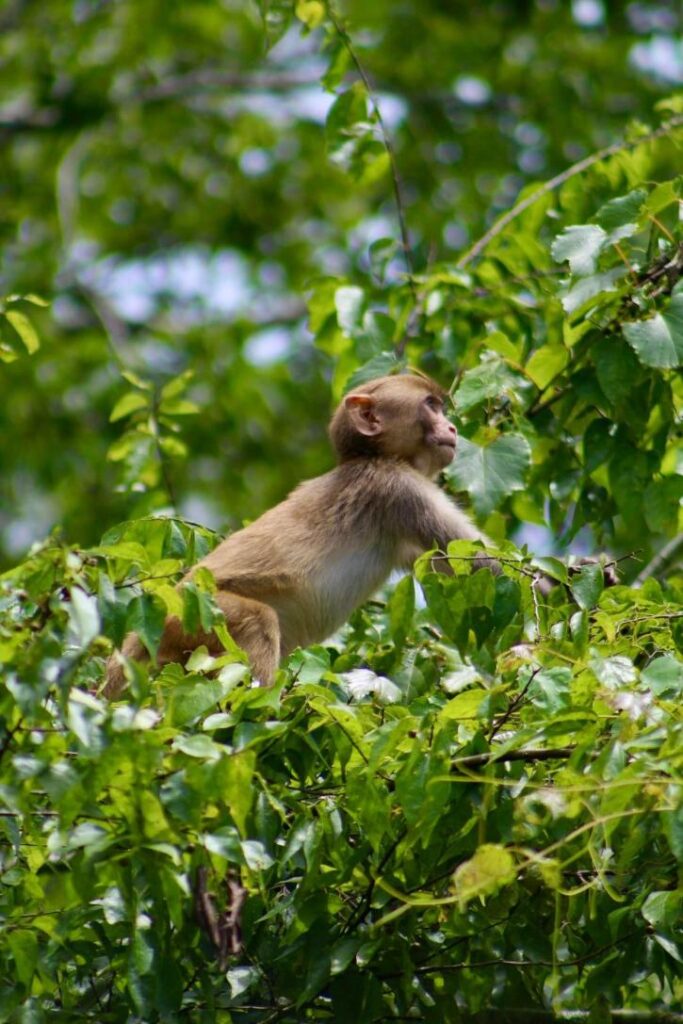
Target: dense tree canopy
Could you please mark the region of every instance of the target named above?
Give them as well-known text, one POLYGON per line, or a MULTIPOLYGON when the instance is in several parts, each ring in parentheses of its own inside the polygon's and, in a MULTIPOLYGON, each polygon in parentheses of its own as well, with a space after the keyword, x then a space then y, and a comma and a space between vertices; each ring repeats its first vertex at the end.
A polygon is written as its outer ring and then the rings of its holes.
POLYGON ((0 13, 0 295, 3 401, 0 405, 0 674, 0 1021, 440 1021, 553 1019, 568 1011, 601 1023, 622 1012, 674 1015, 681 1010, 683 814, 681 768, 683 407, 682 30, 679 4, 543 0, 485 5, 296 0, 113 3, 13 0, 0 13), (451 391, 459 452, 444 480, 496 542, 503 573, 469 572, 478 546, 455 541, 447 552, 454 575, 435 574, 430 557, 364 608, 328 643, 293 654, 272 689, 251 688, 248 668, 226 632, 222 659, 198 651, 185 668, 133 666, 127 699, 112 707, 98 696, 105 654, 133 628, 154 655, 167 613, 178 613, 189 631, 216 622, 210 577, 176 592, 179 574, 232 529, 332 463, 324 432, 331 405, 352 382, 411 366, 429 372, 451 391), (624 582, 606 589, 601 564, 567 568, 566 553, 607 550, 624 582), (541 570, 559 582, 547 599, 534 586, 541 570))

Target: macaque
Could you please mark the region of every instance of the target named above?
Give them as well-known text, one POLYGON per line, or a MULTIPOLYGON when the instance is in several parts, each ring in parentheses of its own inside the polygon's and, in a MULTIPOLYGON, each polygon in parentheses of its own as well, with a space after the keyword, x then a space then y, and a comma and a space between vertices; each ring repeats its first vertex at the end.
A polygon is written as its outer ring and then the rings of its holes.
MULTIPOLYGON (((280 661, 294 649, 321 641, 337 629, 397 568, 410 569, 420 553, 433 548, 445 549, 452 539, 488 540, 433 480, 454 458, 457 432, 444 413, 445 394, 437 384, 418 374, 380 377, 357 387, 340 402, 328 430, 340 463, 332 471, 298 486, 284 501, 223 541, 184 577, 189 581, 198 565, 212 570, 218 588, 215 600, 235 641, 247 653, 254 678, 264 685, 271 684, 280 661)), ((157 663, 184 662, 195 647, 204 645, 216 656, 224 651, 214 633, 185 634, 178 617, 168 617, 157 656, 157 663)), ((116 697, 125 685, 124 668, 115 654, 108 661, 105 696, 116 697)), ((139 660, 148 656, 138 637, 131 633, 123 643, 122 654, 139 660)), ((500 568, 484 554, 474 564, 500 568)))

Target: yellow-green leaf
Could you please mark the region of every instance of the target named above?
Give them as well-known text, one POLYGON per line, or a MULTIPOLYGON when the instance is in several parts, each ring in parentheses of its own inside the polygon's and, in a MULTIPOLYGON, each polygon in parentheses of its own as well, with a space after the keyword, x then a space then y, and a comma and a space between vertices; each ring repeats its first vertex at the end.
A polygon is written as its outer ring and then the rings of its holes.
POLYGON ((481 897, 492 894, 502 887, 513 882, 516 876, 516 867, 513 857, 505 847, 497 844, 485 844, 479 847, 472 858, 458 866, 453 875, 453 887, 462 909, 471 900, 477 896, 481 897))
POLYGON ((31 354, 35 353, 40 347, 40 340, 33 326, 28 318, 22 313, 15 310, 8 310, 5 315, 7 319, 19 335, 27 350, 31 354))

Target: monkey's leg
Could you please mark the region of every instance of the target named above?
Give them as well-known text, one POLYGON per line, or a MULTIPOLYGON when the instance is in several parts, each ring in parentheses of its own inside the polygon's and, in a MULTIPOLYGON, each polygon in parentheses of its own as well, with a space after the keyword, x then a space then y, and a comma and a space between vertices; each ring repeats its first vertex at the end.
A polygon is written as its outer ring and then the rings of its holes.
MULTIPOLYGON (((247 653, 254 678, 264 686, 271 685, 280 660, 280 627, 276 612, 269 606, 262 602, 223 591, 219 591, 215 598, 216 603, 224 615, 231 635, 237 644, 247 653)), ((210 647, 211 653, 219 653, 210 647)))
MULTIPOLYGON (((123 666, 113 653, 108 659, 106 665, 106 682, 101 694, 108 699, 116 699, 127 685, 127 681, 123 666)), ((148 652, 138 637, 135 633, 131 633, 126 636, 120 652, 127 657, 140 661, 148 659, 148 652)))
MULTIPOLYGON (((258 601, 227 592, 218 592, 215 599, 234 640, 247 654, 254 677, 264 686, 272 683, 280 658, 280 631, 277 615, 273 609, 258 601)), ((159 667, 172 662, 184 663, 195 648, 204 644, 211 655, 218 656, 223 653, 223 648, 215 633, 202 630, 195 634, 186 633, 179 618, 171 615, 166 621, 156 660, 159 667)), ((114 654, 107 661, 106 680, 103 695, 109 699, 115 699, 127 685, 124 669, 114 654)), ((132 633, 126 637, 121 650, 126 657, 139 661, 148 660, 148 653, 137 635, 132 633)))

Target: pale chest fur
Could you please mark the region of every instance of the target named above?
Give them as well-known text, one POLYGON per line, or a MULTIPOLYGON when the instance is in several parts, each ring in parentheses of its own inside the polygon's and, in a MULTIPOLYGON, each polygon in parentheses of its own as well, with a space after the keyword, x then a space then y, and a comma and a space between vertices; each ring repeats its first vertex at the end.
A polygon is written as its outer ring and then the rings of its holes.
POLYGON ((302 585, 297 595, 279 595, 269 602, 278 614, 281 628, 283 655, 298 646, 303 646, 323 640, 347 620, 353 610, 365 601, 385 582, 396 562, 396 552, 389 545, 377 545, 363 549, 350 549, 327 560, 302 585))

